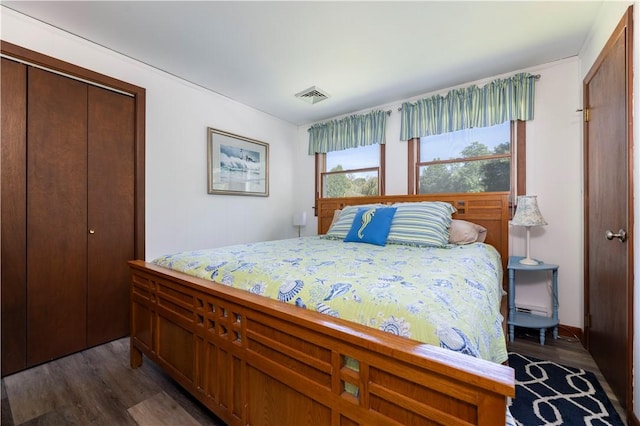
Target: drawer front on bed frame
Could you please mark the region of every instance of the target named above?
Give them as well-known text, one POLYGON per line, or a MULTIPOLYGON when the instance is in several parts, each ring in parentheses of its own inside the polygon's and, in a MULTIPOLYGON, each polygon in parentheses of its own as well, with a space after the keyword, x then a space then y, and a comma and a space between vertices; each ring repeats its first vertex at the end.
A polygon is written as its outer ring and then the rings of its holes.
POLYGON ((348 327, 327 327, 324 319, 304 319, 296 307, 277 309, 268 303, 240 305, 241 299, 208 288, 183 284, 169 275, 132 268, 132 367, 141 364, 143 352, 229 425, 362 425, 497 424, 504 415, 505 395, 513 396, 512 378, 505 378, 504 366, 486 365, 487 374, 462 372, 457 365, 479 361, 467 356, 452 353, 456 367, 442 366, 442 353, 437 352, 434 362, 415 354, 415 344, 400 338, 394 343, 386 342, 386 336, 370 336, 362 330, 355 331, 348 327))

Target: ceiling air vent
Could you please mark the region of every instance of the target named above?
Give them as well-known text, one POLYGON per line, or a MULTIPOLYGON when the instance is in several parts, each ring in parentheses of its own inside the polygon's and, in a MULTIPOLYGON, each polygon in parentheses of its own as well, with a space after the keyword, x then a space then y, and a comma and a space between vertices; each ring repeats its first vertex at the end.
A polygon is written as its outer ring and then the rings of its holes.
POLYGON ((305 90, 294 95, 299 98, 308 103, 313 104, 325 100, 330 96, 328 94, 315 86, 313 86, 305 90))

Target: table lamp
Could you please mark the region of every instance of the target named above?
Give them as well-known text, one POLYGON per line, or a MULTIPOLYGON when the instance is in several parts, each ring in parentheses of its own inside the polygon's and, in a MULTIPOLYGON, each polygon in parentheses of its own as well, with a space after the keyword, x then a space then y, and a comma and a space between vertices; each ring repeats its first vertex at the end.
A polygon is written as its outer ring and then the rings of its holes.
POLYGON ((539 210, 537 202, 537 196, 532 196, 527 195, 518 197, 517 208, 514 217, 510 223, 515 226, 524 226, 526 229, 526 256, 518 262, 525 265, 537 265, 540 263, 530 257, 530 228, 533 226, 538 226, 547 225, 547 223, 544 219, 539 210))
POLYGON ((293 215, 293 225, 297 227, 298 229, 298 237, 300 237, 301 233, 301 227, 304 227, 306 224, 306 211, 302 211, 293 215))

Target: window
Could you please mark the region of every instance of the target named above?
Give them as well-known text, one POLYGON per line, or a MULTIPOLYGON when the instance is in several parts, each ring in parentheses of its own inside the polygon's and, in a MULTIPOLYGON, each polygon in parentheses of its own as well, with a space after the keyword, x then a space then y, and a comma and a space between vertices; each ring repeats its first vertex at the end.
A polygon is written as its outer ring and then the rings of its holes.
MULTIPOLYGON (((519 181, 514 176, 515 166, 513 133, 511 122, 508 121, 498 125, 481 128, 474 128, 420 138, 417 148, 417 157, 415 173, 416 193, 490 192, 503 191, 512 191, 513 182, 519 181)), ((524 125, 518 125, 519 136, 524 142, 524 125)))
POLYGON ((316 154, 316 166, 319 178, 317 193, 323 198, 350 197, 358 196, 379 195, 384 194, 384 162, 385 144, 375 144, 353 148, 329 152, 325 154, 316 154))

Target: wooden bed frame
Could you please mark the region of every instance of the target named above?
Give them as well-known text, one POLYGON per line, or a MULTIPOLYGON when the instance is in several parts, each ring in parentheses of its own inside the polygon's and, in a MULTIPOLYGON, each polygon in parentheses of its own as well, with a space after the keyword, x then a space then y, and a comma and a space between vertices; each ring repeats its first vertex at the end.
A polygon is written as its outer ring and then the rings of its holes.
MULTIPOLYGON (((140 367, 145 354, 228 425, 443 425, 504 425, 507 398, 515 395, 513 370, 507 367, 297 307, 137 260, 129 262, 132 274, 131 297, 131 367, 140 367), (344 364, 347 358, 357 361, 359 368, 354 369, 344 364), (345 388, 358 388, 357 397, 345 388)), ((487 241, 497 247, 505 263, 508 255, 508 197, 506 193, 487 194, 453 194, 433 196, 396 196, 318 200, 318 231, 323 234, 328 229, 335 209, 346 205, 363 203, 438 200, 451 202, 458 210, 454 217, 473 221, 488 228, 487 241)))

